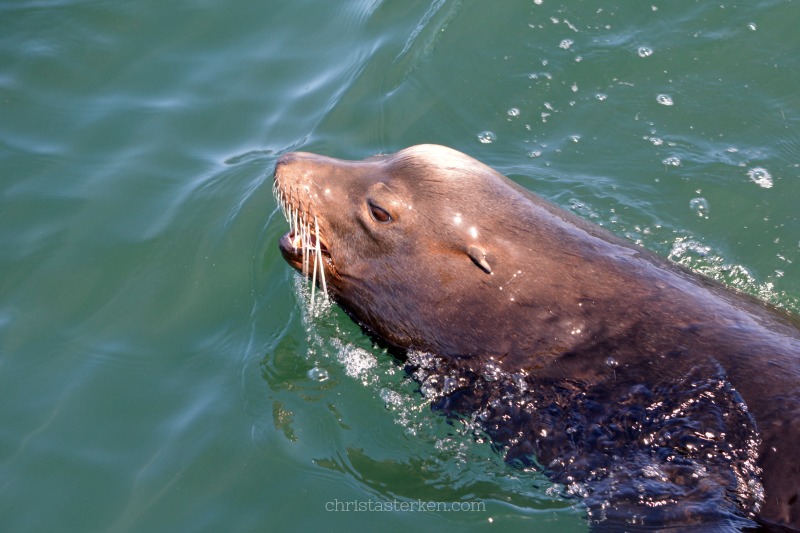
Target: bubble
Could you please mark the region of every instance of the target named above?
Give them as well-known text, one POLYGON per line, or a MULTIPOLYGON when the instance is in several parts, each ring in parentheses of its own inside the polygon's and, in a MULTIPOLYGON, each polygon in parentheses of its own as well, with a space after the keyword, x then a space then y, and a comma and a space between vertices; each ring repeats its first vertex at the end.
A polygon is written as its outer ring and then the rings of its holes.
POLYGON ((307 374, 308 378, 312 380, 321 382, 325 381, 329 379, 329 375, 328 371, 317 366, 315 366, 308 370, 307 374))
POLYGON ((690 200, 689 204, 691 209, 699 216, 703 218, 708 218, 709 206, 708 202, 705 198, 697 197, 690 200))
POLYGON ((606 358, 605 362, 606 366, 607 366, 611 368, 615 368, 619 366, 618 362, 614 357, 610 356, 606 358))
POLYGON ((502 371, 499 366, 492 363, 487 363, 483 370, 482 377, 487 381, 495 381, 499 379, 502 375, 502 371))
POLYGON ((570 39, 565 39, 560 42, 559 47, 565 50, 570 48, 574 43, 574 41, 570 39))
POLYGON ((479 133, 477 137, 479 142, 485 144, 489 144, 493 143, 496 139, 496 135, 492 132, 487 130, 479 133))
POLYGON ((443 390, 443 394, 447 395, 451 394, 458 389, 459 384, 455 378, 451 377, 447 377, 444 379, 443 390))
POLYGON ((543 153, 539 150, 533 150, 528 152, 527 153, 528 157, 531 158, 537 158, 541 156, 542 154, 543 153))
POLYGON ((541 5, 543 4, 543 0, 533 0, 533 3, 536 5, 541 5))
POLYGON ((512 107, 507 111, 507 115, 510 117, 516 117, 520 115, 520 111, 518 108, 512 107))
POLYGON ((675 167, 680 166, 681 162, 680 158, 676 156, 670 156, 662 161, 662 163, 666 166, 671 166, 675 167))
POLYGON ((434 375, 427 377, 420 387, 420 393, 426 398, 432 399, 440 396, 439 390, 440 392, 441 386, 439 376, 434 375))
POLYGON ((667 106, 671 106, 674 104, 673 100, 671 96, 667 94, 659 94, 656 98, 656 100, 659 104, 667 106))
POLYGON ((638 48, 637 52, 639 56, 643 58, 651 56, 653 54, 653 50, 651 48, 644 46, 642 46, 638 48))
POLYGON ((772 188, 773 184, 773 179, 770 173, 765 169, 761 167, 756 167, 747 171, 747 174, 751 181, 763 188, 772 188))
POLYGON ((755 31, 757 30, 757 26, 756 24, 751 22, 747 26, 747 28, 753 31, 755 31))
POLYGON ((606 100, 608 96, 606 94, 602 93, 597 93, 595 96, 595 98, 599 101, 604 101, 606 100))
POLYGON ((580 135, 572 135, 569 137, 572 142, 577 143, 580 141, 581 137, 580 135))

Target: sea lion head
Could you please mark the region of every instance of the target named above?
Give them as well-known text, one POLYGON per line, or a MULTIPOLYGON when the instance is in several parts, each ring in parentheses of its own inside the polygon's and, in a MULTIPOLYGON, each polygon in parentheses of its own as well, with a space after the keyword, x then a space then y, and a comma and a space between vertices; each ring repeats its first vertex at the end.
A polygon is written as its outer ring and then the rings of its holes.
POLYGON ((418 145, 387 156, 376 156, 360 161, 346 161, 309 153, 287 153, 278 160, 275 171, 275 193, 292 227, 280 241, 280 250, 289 264, 313 277, 363 328, 397 348, 438 352, 447 355, 471 355, 504 349, 497 344, 497 328, 484 319, 488 308, 497 313, 498 306, 514 303, 513 279, 520 267, 513 251, 514 232, 521 217, 529 216, 531 206, 525 205, 522 190, 494 170, 459 151, 436 145, 418 145))

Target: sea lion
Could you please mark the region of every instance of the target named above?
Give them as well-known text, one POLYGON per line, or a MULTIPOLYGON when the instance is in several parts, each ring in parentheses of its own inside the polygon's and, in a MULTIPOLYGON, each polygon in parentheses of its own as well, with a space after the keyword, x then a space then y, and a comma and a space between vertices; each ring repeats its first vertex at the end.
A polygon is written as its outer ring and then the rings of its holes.
POLYGON ((307 274, 369 334, 399 352, 410 354, 411 370, 437 408, 451 415, 473 417, 511 462, 538 467, 568 492, 583 497, 591 521, 598 527, 742 528, 758 524, 800 530, 800 332, 796 319, 696 275, 547 202, 469 156, 442 146, 420 144, 389 155, 351 162, 308 153, 288 153, 278 158, 273 189, 292 226, 279 245, 286 262, 307 274))

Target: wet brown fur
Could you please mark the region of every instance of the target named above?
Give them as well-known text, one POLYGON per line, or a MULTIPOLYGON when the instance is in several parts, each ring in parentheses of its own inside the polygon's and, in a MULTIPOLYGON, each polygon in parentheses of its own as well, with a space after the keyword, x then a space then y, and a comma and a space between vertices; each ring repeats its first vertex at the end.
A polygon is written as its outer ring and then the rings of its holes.
MULTIPOLYGON (((800 529, 800 452, 800 335, 795 318, 689 272, 535 196, 488 167, 459 152, 442 147, 425 145, 354 163, 306 153, 285 154, 278 162, 274 178, 282 195, 318 216, 321 236, 331 253, 326 268, 329 293, 367 331, 400 349, 426 352, 467 363, 472 370, 488 364, 541 383, 577 384, 581 387, 614 387, 613 382, 653 386, 682 379, 698 369, 721 368, 752 414, 761 439, 757 459, 765 494, 757 518, 763 523, 800 529), (393 215, 390 223, 380 224, 370 214, 370 201, 393 215), (467 251, 471 245, 485 254, 491 273, 479 267, 467 251)), ((293 252, 282 242, 282 249, 288 260, 293 252)))

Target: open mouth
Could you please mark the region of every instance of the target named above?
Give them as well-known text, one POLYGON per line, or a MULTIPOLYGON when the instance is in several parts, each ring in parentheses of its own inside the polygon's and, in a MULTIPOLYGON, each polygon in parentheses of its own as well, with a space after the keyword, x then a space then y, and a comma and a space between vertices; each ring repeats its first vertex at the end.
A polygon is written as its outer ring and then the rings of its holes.
POLYGON ((322 267, 329 266, 333 264, 330 252, 325 242, 313 229, 301 226, 292 229, 281 237, 279 244, 282 254, 290 265, 307 275, 311 275, 311 266, 317 266, 317 261, 323 261, 322 267))

